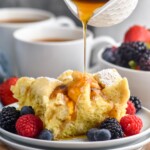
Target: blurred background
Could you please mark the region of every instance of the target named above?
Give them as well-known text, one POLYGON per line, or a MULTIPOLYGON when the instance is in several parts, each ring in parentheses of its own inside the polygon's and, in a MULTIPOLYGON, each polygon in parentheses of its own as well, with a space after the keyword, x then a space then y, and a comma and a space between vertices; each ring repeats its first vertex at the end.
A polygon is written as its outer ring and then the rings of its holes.
MULTIPOLYGON (((111 27, 103 28, 88 27, 89 29, 93 31, 95 37, 99 36, 106 35, 113 37, 117 42, 121 42, 123 39, 124 34, 127 30, 127 29, 133 25, 138 24, 143 25, 149 28, 150 28, 150 16, 149 12, 150 4, 150 0, 139 0, 138 6, 137 7, 130 17, 123 22, 117 25, 111 27)), ((73 15, 67 7, 63 0, 0 0, 0 8, 9 7, 25 7, 36 8, 46 10, 53 13, 56 16, 67 16, 71 18, 75 21, 77 25, 81 26, 81 24, 79 20, 73 15)), ((99 46, 98 48, 93 51, 92 50, 91 59, 91 66, 97 63, 97 53, 99 50, 99 46)))

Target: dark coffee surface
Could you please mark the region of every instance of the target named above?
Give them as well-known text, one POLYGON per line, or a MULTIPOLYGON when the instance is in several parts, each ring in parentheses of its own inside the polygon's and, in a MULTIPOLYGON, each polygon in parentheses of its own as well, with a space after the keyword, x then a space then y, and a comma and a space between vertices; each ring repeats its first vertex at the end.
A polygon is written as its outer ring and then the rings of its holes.
POLYGON ((37 39, 33 41, 38 42, 62 42, 73 41, 75 39, 71 39, 57 38, 46 38, 44 39, 37 39))
POLYGON ((37 19, 17 19, 13 18, 15 19, 5 19, 1 20, 0 18, 0 23, 29 23, 42 21, 46 19, 47 18, 37 19))

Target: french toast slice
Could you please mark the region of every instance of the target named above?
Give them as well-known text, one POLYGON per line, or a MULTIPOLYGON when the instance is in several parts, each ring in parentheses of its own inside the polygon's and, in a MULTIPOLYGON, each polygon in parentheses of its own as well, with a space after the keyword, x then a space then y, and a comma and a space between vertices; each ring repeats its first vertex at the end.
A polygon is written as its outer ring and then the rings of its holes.
POLYGON ((25 77, 21 78, 17 81, 16 85, 11 88, 15 98, 19 99, 19 104, 20 108, 24 106, 32 106, 35 111, 35 114, 39 116, 43 121, 45 128, 53 130, 55 139, 61 139, 65 138, 78 136, 83 135, 91 128, 98 127, 102 121, 109 117, 115 118, 119 121, 121 117, 125 115, 126 111, 127 102, 129 98, 130 94, 128 83, 127 79, 120 76, 116 70, 112 69, 107 69, 94 74, 83 73, 76 71, 72 71, 70 70, 65 72, 56 79, 54 79, 43 77, 35 79, 25 77))

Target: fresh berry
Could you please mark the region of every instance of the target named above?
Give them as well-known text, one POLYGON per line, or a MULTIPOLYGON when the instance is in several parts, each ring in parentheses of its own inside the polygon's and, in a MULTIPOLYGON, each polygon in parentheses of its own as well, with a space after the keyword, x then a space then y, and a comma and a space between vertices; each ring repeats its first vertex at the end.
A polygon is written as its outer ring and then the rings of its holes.
POLYGON ((87 133, 87 137, 89 141, 104 141, 112 139, 111 138, 111 134, 109 130, 105 129, 100 129, 92 128, 94 129, 90 129, 87 133))
POLYGON ((95 141, 95 136, 94 138, 95 134, 95 132, 99 129, 95 128, 90 129, 87 133, 87 137, 89 141, 95 141))
POLYGON ((145 43, 141 42, 129 42, 127 43, 122 43, 122 44, 118 49, 118 53, 120 54, 121 60, 126 62, 126 65, 129 65, 129 62, 132 60, 136 62, 138 61, 141 56, 145 51, 147 49, 145 43))
POLYGON ((34 110, 33 110, 32 106, 26 106, 22 107, 22 108, 20 112, 21 117, 22 115, 31 114, 35 114, 34 110))
POLYGON ((134 42, 138 41, 145 42, 150 42, 150 31, 144 27, 142 26, 136 25, 132 27, 126 32, 124 39, 124 42, 134 42))
POLYGON ((43 124, 40 118, 36 116, 31 114, 26 114, 28 115, 24 115, 19 118, 16 123, 16 129, 18 134, 22 136, 34 138, 37 137, 42 130, 43 128, 43 124))
POLYGON ((103 54, 102 57, 107 61, 114 64, 116 61, 115 53, 114 49, 116 48, 106 48, 106 49, 103 54))
POLYGON ((142 107, 140 99, 134 96, 130 96, 130 99, 129 99, 134 105, 136 109, 136 114, 140 109, 141 111, 141 107, 142 107))
POLYGON ((124 135, 123 131, 118 121, 114 118, 109 118, 105 120, 101 123, 100 128, 101 129, 108 129, 110 131, 111 135, 111 139, 117 139, 123 137, 124 135))
POLYGON ((18 79, 17 77, 12 77, 6 80, 6 81, 1 84, 0 85, 0 97, 1 101, 4 106, 7 105, 11 104, 18 101, 18 100, 13 97, 13 94, 10 89, 12 85, 15 85, 18 79))
POLYGON ((122 117, 120 121, 120 123, 124 132, 126 135, 127 136, 135 135, 136 134, 140 133, 140 132, 142 128, 143 124, 141 119, 135 115, 128 115, 123 117, 122 117))
POLYGON ((104 141, 112 139, 111 138, 111 134, 109 130, 105 129, 99 129, 101 130, 97 130, 97 132, 95 132, 95 141, 104 141))
POLYGON ((53 135, 52 131, 45 129, 43 130, 42 130, 38 137, 39 139, 46 140, 53 140, 53 135))
POLYGON ((134 104, 130 101, 128 101, 127 104, 128 105, 126 109, 126 114, 134 115, 136 112, 136 110, 134 104))
POLYGON ((4 107, 0 113, 0 127, 3 128, 3 129, 13 133, 16 133, 15 125, 18 118, 19 118, 20 114, 21 113, 17 110, 16 109, 15 107, 5 107, 5 109, 4 107))
POLYGON ((141 70, 148 71, 150 71, 150 50, 148 50, 144 53, 143 53, 139 61, 139 63, 141 70))

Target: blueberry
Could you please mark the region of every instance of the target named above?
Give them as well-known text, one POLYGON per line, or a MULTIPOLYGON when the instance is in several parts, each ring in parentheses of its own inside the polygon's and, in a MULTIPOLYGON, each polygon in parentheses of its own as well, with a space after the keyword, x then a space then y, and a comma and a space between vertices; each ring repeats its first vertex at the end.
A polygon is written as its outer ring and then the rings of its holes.
POLYGON ((53 135, 52 131, 45 129, 40 133, 40 136, 39 134, 38 139, 47 140, 53 140, 53 135))
POLYGON ((109 130, 105 129, 98 129, 92 128, 94 129, 90 129, 87 134, 87 137, 89 141, 101 141, 110 140, 111 138, 111 134, 109 130))
POLYGON ((111 134, 109 130, 105 129, 99 129, 101 130, 97 130, 97 132, 95 132, 95 141, 104 141, 112 139, 111 138, 111 134))
POLYGON ((30 106, 26 106, 22 107, 22 108, 20 112, 21 117, 22 115, 31 114, 35 114, 35 113, 32 107, 30 106))
POLYGON ((95 134, 95 131, 96 133, 98 129, 97 128, 94 128, 90 129, 87 133, 87 137, 89 141, 95 141, 95 136, 94 138, 95 134))
POLYGON ((116 61, 115 52, 111 49, 113 48, 107 48, 104 52, 102 56, 103 58, 104 59, 109 62, 114 64, 116 61))

